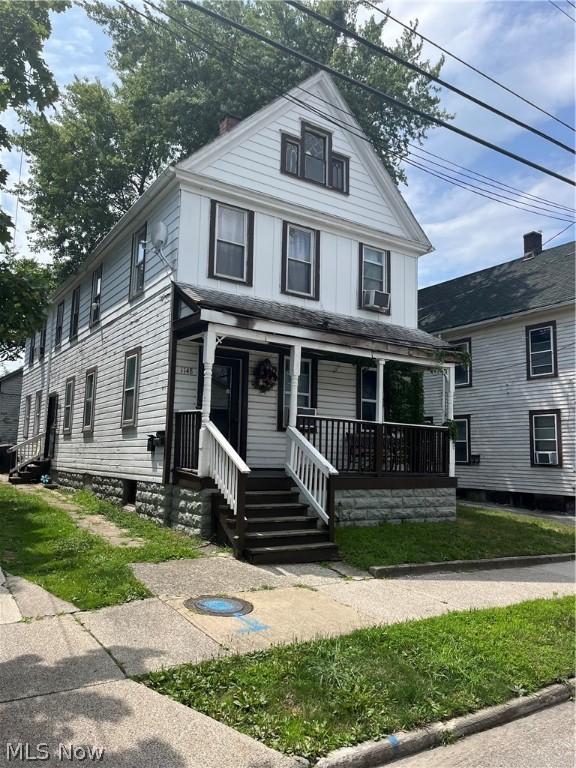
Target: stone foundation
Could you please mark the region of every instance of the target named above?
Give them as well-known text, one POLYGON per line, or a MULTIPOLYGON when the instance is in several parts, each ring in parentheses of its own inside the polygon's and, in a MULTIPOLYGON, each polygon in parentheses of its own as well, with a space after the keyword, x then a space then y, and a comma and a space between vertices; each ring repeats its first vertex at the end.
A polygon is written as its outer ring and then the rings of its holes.
POLYGON ((410 522, 444 522, 456 519, 456 493, 454 488, 419 488, 415 489, 349 489, 336 491, 335 498, 336 519, 339 526, 373 526, 385 522, 393 523, 410 522))
MULTIPOLYGON (((208 539, 213 534, 210 498, 212 490, 195 490, 145 481, 136 481, 136 493, 135 510, 138 515, 191 535, 196 535, 208 539)), ((91 490, 96 496, 121 506, 124 500, 124 485, 122 479, 110 477, 58 471, 54 470, 51 477, 62 487, 76 490, 83 489, 91 490)))

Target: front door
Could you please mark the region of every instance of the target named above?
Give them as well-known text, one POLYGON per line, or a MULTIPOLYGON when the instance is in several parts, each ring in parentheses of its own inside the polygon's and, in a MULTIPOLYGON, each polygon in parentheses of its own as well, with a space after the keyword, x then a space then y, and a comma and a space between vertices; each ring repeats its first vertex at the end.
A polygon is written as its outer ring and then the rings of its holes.
POLYGON ((46 434, 44 453, 44 458, 53 458, 54 454, 57 422, 58 404, 58 395, 53 394, 48 397, 47 415, 46 434))
POLYGON ((244 455, 243 434, 245 427, 241 402, 248 394, 242 391, 244 359, 222 355, 216 355, 213 367, 211 407, 210 419, 240 455, 244 455))

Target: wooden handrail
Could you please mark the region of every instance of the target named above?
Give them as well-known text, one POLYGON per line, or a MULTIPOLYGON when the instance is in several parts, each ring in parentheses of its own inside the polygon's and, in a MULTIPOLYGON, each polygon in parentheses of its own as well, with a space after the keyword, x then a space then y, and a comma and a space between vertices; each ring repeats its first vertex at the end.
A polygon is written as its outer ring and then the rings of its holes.
POLYGON ((287 458, 285 467, 287 473, 294 481, 311 507, 322 520, 329 525, 331 532, 333 531, 333 495, 330 485, 331 476, 339 474, 335 467, 295 428, 288 426, 286 431, 287 437, 287 458))
POLYGON ((12 471, 18 471, 26 464, 37 459, 41 458, 46 432, 41 432, 15 445, 8 449, 7 453, 15 453, 15 462, 12 471))

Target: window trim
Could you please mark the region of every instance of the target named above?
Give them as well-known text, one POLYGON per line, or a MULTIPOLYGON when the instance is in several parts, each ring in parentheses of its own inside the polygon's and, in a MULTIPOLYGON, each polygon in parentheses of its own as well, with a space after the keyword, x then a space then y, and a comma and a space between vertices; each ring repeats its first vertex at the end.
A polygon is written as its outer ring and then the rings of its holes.
POLYGON ((544 409, 542 410, 529 410, 529 417, 530 451, 530 463, 532 467, 544 468, 563 468, 562 438, 561 409, 544 409), (558 463, 554 464, 545 464, 536 462, 534 419, 539 416, 549 416, 551 415, 555 416, 556 444, 556 451, 558 458, 558 463))
MULTIPOLYGON (((455 457, 455 465, 461 466, 470 465, 471 461, 471 419, 470 415, 455 415, 453 418, 453 422, 462 421, 466 423, 466 437, 467 457, 467 461, 457 461, 455 457)), ((456 445, 456 442, 464 442, 460 441, 454 440, 454 449, 456 445)))
MULTIPOLYGON (((278 374, 277 397, 277 431, 286 432, 286 426, 284 423, 284 400, 285 370, 286 360, 289 364, 290 357, 289 353, 280 353, 278 357, 278 374)), ((318 396, 318 358, 313 355, 305 355, 301 357, 301 366, 303 361, 309 361, 311 365, 310 374, 311 383, 310 404, 310 408, 317 408, 318 396)))
POLYGON ((28 394, 25 398, 24 405, 24 409, 22 431, 23 439, 26 440, 30 437, 30 422, 32 410, 32 395, 28 394))
MULTIPOLYGON (((362 414, 362 406, 363 402, 374 402, 375 406, 375 415, 377 415, 377 406, 378 400, 376 391, 376 398, 372 401, 362 397, 363 372, 366 370, 371 370, 377 375, 377 367, 367 365, 363 363, 359 363, 356 367, 356 419, 359 421, 371 421, 367 419, 363 419, 362 414)), ((384 412, 384 407, 385 403, 383 403, 383 414, 384 412)), ((374 423, 377 423, 375 418, 374 423)))
POLYGON ((73 341, 78 338, 80 313, 80 284, 73 289, 71 296, 70 316, 69 327, 69 341, 73 341))
POLYGON ((350 161, 349 157, 341 153, 333 151, 333 133, 324 128, 306 121, 301 121, 300 137, 282 131, 281 136, 281 146, 280 169, 281 173, 300 180, 335 192, 339 194, 349 195, 350 161), (321 182, 305 177, 304 144, 305 133, 308 131, 326 137, 326 166, 325 181, 321 182), (344 171, 344 188, 340 189, 332 185, 332 158, 343 161, 344 171), (292 143, 298 146, 298 172, 294 173, 288 170, 286 162, 286 143, 292 143))
POLYGON ((42 397, 43 393, 42 390, 38 390, 35 392, 34 405, 34 411, 32 429, 33 437, 34 437, 40 434, 42 407, 42 397))
POLYGON ((130 265, 130 274, 129 299, 131 300, 140 296, 144 293, 145 285, 146 264, 147 222, 143 222, 145 223, 132 233, 130 265), (142 263, 142 288, 135 287, 136 261, 137 249, 137 245, 143 232, 144 244, 144 257, 142 263))
MULTIPOLYGON (((473 380, 472 377, 472 350, 471 337, 465 337, 455 340, 448 340, 451 345, 467 345, 466 353, 468 354, 470 362, 468 366, 466 366, 467 376, 467 381, 464 383, 455 383, 455 388, 460 389, 472 387, 473 380)), ((456 363, 455 369, 459 366, 456 363)), ((456 380, 456 371, 454 375, 456 380)))
POLYGON ((95 412, 96 389, 97 381, 97 367, 92 367, 86 370, 84 381, 84 392, 82 416, 82 432, 86 435, 93 434, 94 430, 95 412), (87 397, 86 397, 88 377, 92 375, 94 379, 91 404, 91 422, 89 426, 86 426, 85 422, 86 406, 87 397))
POLYGON ((208 277, 212 279, 225 281, 249 286, 253 286, 253 262, 254 240, 254 211, 226 203, 216 200, 211 200, 210 213, 209 253, 208 268, 208 277), (220 274, 216 270, 217 232, 218 210, 219 206, 242 212, 246 215, 246 237, 244 257, 244 276, 242 279, 220 274))
POLYGON ((65 306, 65 302, 63 299, 57 306, 55 321, 55 325, 54 348, 57 349, 61 346, 62 341, 64 320, 65 306))
POLYGON ((366 311, 389 315, 391 314, 391 308, 385 309, 373 309, 364 305, 364 289, 363 285, 364 275, 364 248, 368 248, 384 253, 383 275, 384 285, 384 292, 391 294, 391 251, 365 242, 359 242, 359 248, 358 252, 359 256, 358 289, 358 308, 366 311))
POLYGON ((137 425, 138 417, 138 405, 140 386, 141 358, 142 347, 138 346, 127 351, 124 357, 123 383, 122 390, 121 417, 121 426, 123 429, 128 428, 132 428, 137 425), (134 389, 134 409, 132 419, 125 419, 125 397, 127 389, 126 386, 126 377, 128 360, 134 356, 137 360, 135 376, 134 387, 129 389, 134 389))
POLYGON ((35 360, 36 340, 36 332, 33 332, 30 337, 30 342, 28 352, 28 364, 30 367, 33 366, 35 360))
POLYGON ((282 257, 281 280, 281 292, 284 294, 311 300, 319 301, 320 295, 320 247, 321 243, 320 230, 313 229, 293 222, 282 221, 282 257), (312 233, 313 237, 314 253, 314 260, 311 266, 311 293, 302 293, 288 289, 288 252, 289 230, 291 227, 312 233))
POLYGON ((75 393, 75 377, 73 376, 66 379, 65 384, 63 403, 63 434, 68 435, 72 433, 73 423, 73 412, 75 393), (71 385, 71 393, 70 402, 67 401, 68 389, 69 385, 71 385), (69 423, 67 427, 66 423, 66 417, 67 409, 69 414, 69 423))
POLYGON ((549 321, 527 326, 525 327, 526 341, 526 364, 527 380, 538 380, 558 377, 557 341, 556 320, 549 321), (544 328, 551 328, 551 345, 553 368, 552 372, 543 374, 533 374, 532 369, 531 358, 532 354, 531 349, 531 332, 544 328))
POLYGON ((101 264, 92 272, 92 281, 89 326, 93 327, 100 324, 102 287, 102 283, 103 265, 101 264), (100 283, 100 290, 98 294, 94 293, 99 279, 100 283), (95 310, 93 305, 97 302, 98 306, 95 310))
POLYGON ((40 332, 40 340, 38 352, 38 359, 41 360, 44 358, 46 350, 47 334, 47 321, 45 321, 40 332))

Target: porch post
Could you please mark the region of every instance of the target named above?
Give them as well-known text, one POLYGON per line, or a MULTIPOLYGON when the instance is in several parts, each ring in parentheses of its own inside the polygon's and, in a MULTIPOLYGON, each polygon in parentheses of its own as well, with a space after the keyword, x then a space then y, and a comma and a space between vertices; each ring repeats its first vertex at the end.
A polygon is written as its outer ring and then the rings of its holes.
POLYGON ((290 390, 289 413, 288 425, 295 428, 297 421, 298 399, 298 390, 301 362, 301 345, 296 344, 291 347, 290 358, 290 369, 291 383, 290 390))
POLYGON ((377 362, 376 396, 376 422, 381 423, 385 421, 384 394, 384 373, 385 359, 378 359, 377 362))
MULTIPOLYGON (((447 399, 447 420, 451 422, 454 417, 454 403, 455 381, 455 366, 453 365, 447 367, 448 388, 447 399)), ((449 477, 455 477, 455 445, 453 440, 450 440, 449 477)))
POLYGON ((209 472, 208 459, 205 448, 205 426, 210 419, 212 382, 212 376, 216 345, 216 334, 209 326, 203 335, 203 383, 202 404, 201 408, 202 414, 201 418, 202 424, 199 435, 199 447, 198 474, 205 477, 209 472))

